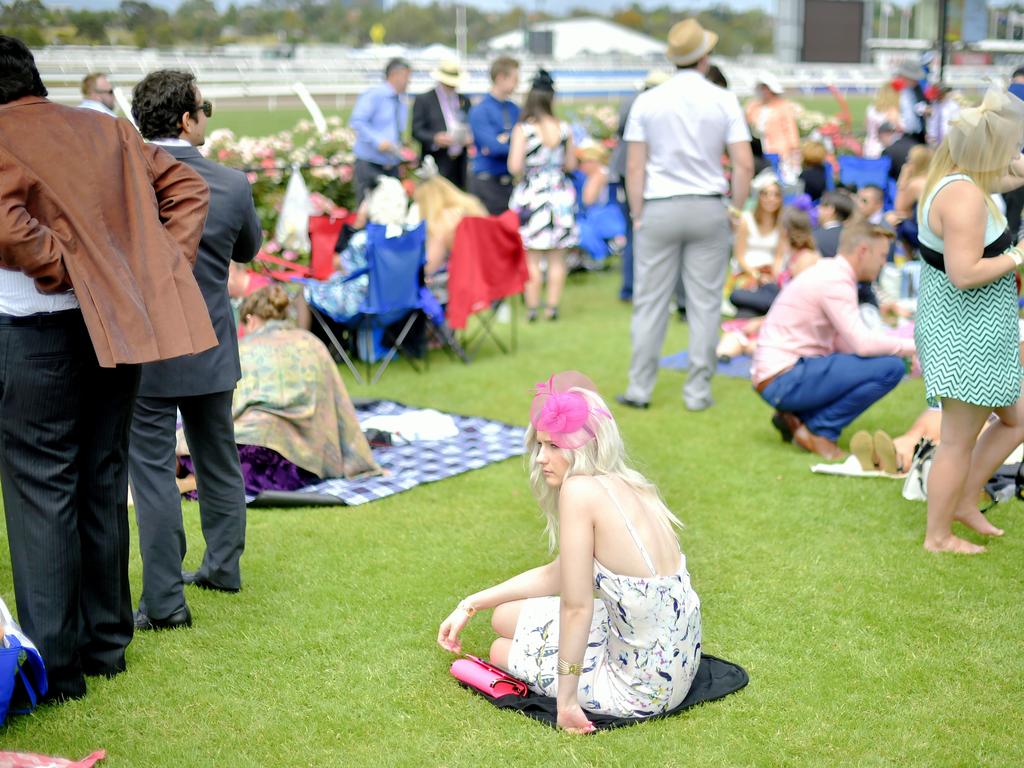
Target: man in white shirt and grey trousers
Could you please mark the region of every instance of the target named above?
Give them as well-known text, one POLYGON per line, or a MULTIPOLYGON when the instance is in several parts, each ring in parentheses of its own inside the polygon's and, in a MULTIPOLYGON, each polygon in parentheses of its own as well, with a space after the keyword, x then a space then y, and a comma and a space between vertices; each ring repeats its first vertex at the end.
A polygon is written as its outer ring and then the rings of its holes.
POLYGON ((672 298, 681 271, 686 293, 689 330, 689 377, 682 394, 687 410, 700 411, 713 405, 711 379, 714 369, 722 295, 732 245, 732 221, 747 200, 754 169, 749 130, 736 96, 705 80, 710 53, 719 39, 715 33, 704 30, 694 18, 674 24, 668 35, 668 57, 678 71, 669 81, 638 96, 630 112, 624 138, 628 142, 626 186, 635 236, 635 277, 632 324, 632 355, 627 392, 615 398, 623 405, 647 409, 652 396, 672 298), (732 166, 732 205, 724 198, 729 189, 720 158, 727 150, 732 166))

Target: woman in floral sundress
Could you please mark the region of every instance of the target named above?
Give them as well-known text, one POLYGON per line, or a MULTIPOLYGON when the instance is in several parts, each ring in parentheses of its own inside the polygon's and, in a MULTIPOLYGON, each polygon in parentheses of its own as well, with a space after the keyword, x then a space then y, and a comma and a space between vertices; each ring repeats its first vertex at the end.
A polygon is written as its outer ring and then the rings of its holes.
POLYGON ((532 487, 547 520, 551 547, 559 546, 556 560, 466 597, 441 625, 437 642, 448 651, 461 652, 460 632, 475 612, 493 607, 492 624, 499 637, 491 644, 490 659, 527 682, 534 692, 557 698, 558 726, 577 733, 594 730, 584 712, 630 717, 658 714, 678 706, 688 693, 700 662, 701 634, 700 607, 672 526, 680 525, 649 481, 627 465, 624 448, 615 421, 589 379, 576 372, 564 372, 537 387, 527 437, 532 487))
POLYGON ((508 170, 519 179, 509 202, 510 209, 518 212, 520 219, 520 232, 527 255, 529 278, 524 291, 528 322, 536 321, 544 278, 541 261, 546 262, 547 295, 545 316, 550 320, 558 319, 560 299, 567 275, 566 252, 579 244, 579 230, 576 218, 576 190, 568 174, 576 169, 577 162, 570 127, 553 115, 553 91, 547 81, 535 78, 533 87, 527 95, 519 122, 513 129, 509 144, 508 170))

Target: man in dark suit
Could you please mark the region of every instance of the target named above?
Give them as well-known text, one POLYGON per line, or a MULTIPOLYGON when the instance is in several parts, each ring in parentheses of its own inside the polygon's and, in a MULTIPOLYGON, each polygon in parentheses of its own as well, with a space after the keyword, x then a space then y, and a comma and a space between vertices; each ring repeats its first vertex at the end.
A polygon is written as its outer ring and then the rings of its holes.
POLYGON ((210 205, 194 271, 220 344, 203 354, 144 366, 131 431, 129 468, 138 525, 143 566, 143 589, 135 622, 136 629, 143 630, 191 626, 192 618, 184 596, 183 583, 235 593, 242 587, 239 562, 244 547, 245 527, 244 485, 234 435, 231 406, 233 392, 240 375, 236 328, 227 291, 229 262, 250 262, 261 244, 261 230, 246 175, 203 158, 195 147, 202 145, 212 106, 203 99, 192 73, 162 69, 148 75, 134 88, 132 111, 142 135, 197 171, 209 183, 210 205), (186 545, 179 492, 175 479, 175 434, 178 409, 196 473, 202 526, 207 548, 199 571, 188 574, 181 571, 186 545))
POLYGON ((840 190, 827 192, 822 196, 818 210, 818 227, 814 230, 813 234, 818 250, 823 257, 831 258, 836 256, 840 236, 843 225, 852 214, 854 209, 854 203, 850 194, 840 190))
POLYGON ((889 157, 891 161, 889 176, 893 181, 898 181, 903 167, 906 163, 910 152, 913 148, 922 144, 914 136, 901 134, 890 122, 883 122, 878 129, 878 137, 884 148, 882 152, 882 157, 889 157))
POLYGON ((462 82, 464 74, 458 62, 447 60, 430 74, 438 84, 434 89, 418 95, 414 101, 412 117, 412 135, 421 145, 421 163, 426 156, 434 158, 440 174, 461 189, 466 189, 467 149, 472 140, 468 128, 469 99, 456 92, 462 82))
POLYGON ((203 352, 218 343, 192 269, 206 213, 209 189, 200 176, 159 148, 145 144, 129 121, 50 103, 29 49, 16 38, 0 35, 0 282, 0 471, 17 611, 22 628, 38 647, 48 671, 48 700, 79 698, 86 693, 85 675, 113 676, 126 669, 125 651, 133 636, 130 589, 127 461, 129 430, 141 363, 203 352))

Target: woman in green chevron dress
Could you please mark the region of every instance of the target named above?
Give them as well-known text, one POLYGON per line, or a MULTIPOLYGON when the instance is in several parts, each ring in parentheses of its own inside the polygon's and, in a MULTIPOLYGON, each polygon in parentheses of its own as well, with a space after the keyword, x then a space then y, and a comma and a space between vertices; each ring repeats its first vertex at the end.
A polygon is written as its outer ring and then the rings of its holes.
POLYGON ((1024 404, 1021 400, 1022 367, 1019 348, 1018 305, 1014 273, 1024 260, 1024 252, 1014 247, 1003 217, 995 207, 990 194, 1024 185, 1024 160, 1019 153, 1024 142, 1024 102, 1006 92, 992 88, 980 107, 966 110, 953 123, 933 159, 918 215, 923 264, 915 338, 922 365, 928 402, 943 406, 941 437, 928 482, 928 519, 924 545, 928 551, 977 554, 985 548, 953 535, 952 524, 955 519, 983 536, 1003 535, 976 507, 984 483, 1024 437, 1024 404), (979 438, 980 431, 993 411, 999 420, 979 438))

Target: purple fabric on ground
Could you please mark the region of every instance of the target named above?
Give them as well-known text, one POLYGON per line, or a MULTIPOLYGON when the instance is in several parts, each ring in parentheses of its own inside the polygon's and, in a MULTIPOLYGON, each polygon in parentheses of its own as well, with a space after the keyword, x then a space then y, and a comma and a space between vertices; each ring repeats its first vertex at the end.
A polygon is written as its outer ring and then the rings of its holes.
MULTIPOLYGON (((238 445, 241 467, 247 496, 256 496, 264 490, 275 490, 290 491, 297 490, 320 480, 318 476, 305 470, 289 461, 273 450, 262 446, 248 445, 238 445)), ((190 474, 194 474, 194 466, 189 456, 181 456, 177 459, 190 474)), ((194 501, 197 497, 197 493, 193 491, 185 495, 194 501)))

